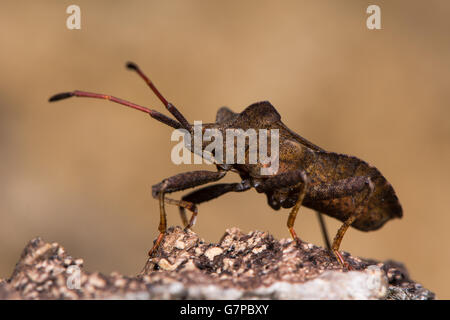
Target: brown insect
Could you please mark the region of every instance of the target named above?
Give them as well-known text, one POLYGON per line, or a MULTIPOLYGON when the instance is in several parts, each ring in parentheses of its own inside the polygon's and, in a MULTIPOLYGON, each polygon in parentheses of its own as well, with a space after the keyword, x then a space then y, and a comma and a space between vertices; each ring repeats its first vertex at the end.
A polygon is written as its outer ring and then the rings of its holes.
MULTIPOLYGON (((150 255, 155 252, 162 240, 167 228, 165 203, 177 205, 180 209, 181 220, 187 229, 193 226, 197 216, 197 205, 218 197, 229 192, 242 192, 253 188, 267 196, 269 206, 276 210, 283 208, 292 208, 288 217, 287 226, 294 240, 300 243, 293 227, 300 206, 305 206, 317 211, 326 244, 330 248, 325 226, 320 213, 333 217, 343 222, 336 235, 331 246, 332 251, 341 265, 351 269, 338 251, 344 235, 349 226, 364 231, 376 230, 383 226, 389 219, 402 217, 402 208, 392 186, 376 168, 355 157, 326 151, 287 128, 281 121, 281 117, 269 101, 254 103, 240 113, 235 113, 225 107, 218 110, 215 123, 204 124, 203 129, 216 129, 224 135, 227 129, 279 129, 279 168, 276 174, 261 175, 262 163, 250 164, 215 164, 218 171, 194 171, 179 174, 166 179, 152 187, 153 197, 159 199, 160 209, 159 235, 149 253, 150 255), (195 187, 220 180, 229 170, 239 174, 242 182, 213 184, 194 191, 177 200, 166 197, 166 194, 195 187), (191 210, 192 214, 188 222, 185 209, 191 210)), ((108 95, 79 91, 62 93, 52 96, 48 101, 56 101, 74 96, 103 99, 107 100, 148 113, 153 118, 175 129, 184 129, 193 134, 194 128, 178 110, 175 106, 168 102, 143 72, 134 63, 128 63, 126 67, 137 72, 145 81, 175 119, 145 107, 108 95)), ((246 145, 246 156, 248 159, 248 145, 246 145)), ((202 150, 207 146, 203 141, 202 150)))

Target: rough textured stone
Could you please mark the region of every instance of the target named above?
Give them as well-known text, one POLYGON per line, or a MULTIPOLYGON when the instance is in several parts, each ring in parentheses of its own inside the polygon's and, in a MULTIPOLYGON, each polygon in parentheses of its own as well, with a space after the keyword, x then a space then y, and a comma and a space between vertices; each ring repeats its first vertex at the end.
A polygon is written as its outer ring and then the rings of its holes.
POLYGON ((170 228, 157 253, 147 261, 141 273, 135 277, 124 276, 115 272, 109 275, 83 271, 83 259, 74 259, 57 243, 47 244, 39 238, 32 240, 25 248, 10 278, 6 280, 0 280, 0 299, 403 299, 434 299, 434 294, 417 283, 411 280, 404 266, 392 261, 378 262, 351 256, 347 253, 342 254, 355 271, 344 271, 327 250, 308 243, 297 244, 293 241, 284 239, 277 241, 268 233, 256 231, 245 235, 237 228, 228 229, 218 244, 205 243, 193 231, 186 231, 178 228, 170 228))

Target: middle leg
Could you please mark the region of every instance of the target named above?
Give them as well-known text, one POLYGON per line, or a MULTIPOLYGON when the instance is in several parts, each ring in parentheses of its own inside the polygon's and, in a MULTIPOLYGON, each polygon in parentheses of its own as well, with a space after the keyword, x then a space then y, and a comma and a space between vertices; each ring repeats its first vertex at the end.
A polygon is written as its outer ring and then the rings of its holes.
POLYGON ((263 192, 270 191, 282 188, 286 188, 299 189, 298 193, 298 197, 289 215, 287 222, 287 226, 290 233, 293 239, 299 244, 301 243, 294 229, 294 225, 296 217, 305 197, 307 191, 308 183, 308 179, 306 173, 303 169, 299 169, 294 171, 289 172, 285 172, 268 178, 256 188, 259 192, 263 192))
MULTIPOLYGON (((226 183, 210 185, 200 189, 194 191, 182 197, 182 201, 188 202, 194 205, 200 204, 219 197, 229 192, 242 192, 250 189, 251 186, 248 180, 244 180, 239 183, 226 183)), ((184 224, 185 228, 191 228, 195 223, 197 215, 197 210, 193 211, 192 215, 189 221, 188 221, 185 210, 185 207, 179 205, 180 216, 184 224)))

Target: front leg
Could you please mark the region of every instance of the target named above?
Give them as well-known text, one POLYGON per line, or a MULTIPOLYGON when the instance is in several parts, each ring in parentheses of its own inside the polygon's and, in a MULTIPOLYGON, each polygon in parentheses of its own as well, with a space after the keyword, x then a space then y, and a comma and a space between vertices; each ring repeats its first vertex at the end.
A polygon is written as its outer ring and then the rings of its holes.
POLYGON ((160 213, 160 221, 158 229, 160 233, 155 243, 149 253, 150 257, 154 253, 159 246, 167 229, 167 224, 165 208, 165 194, 183 190, 219 180, 225 176, 226 171, 210 172, 212 171, 193 171, 179 174, 166 179, 152 187, 152 196, 159 199, 160 213))

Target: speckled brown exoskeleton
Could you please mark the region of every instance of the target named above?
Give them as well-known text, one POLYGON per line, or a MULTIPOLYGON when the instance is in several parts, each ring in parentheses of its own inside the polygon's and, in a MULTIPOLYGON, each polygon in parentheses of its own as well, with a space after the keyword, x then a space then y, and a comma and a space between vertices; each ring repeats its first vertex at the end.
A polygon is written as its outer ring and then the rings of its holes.
MULTIPOLYGON (((214 123, 204 124, 202 129, 213 128, 225 134, 226 129, 279 129, 279 166, 276 173, 269 175, 261 175, 262 163, 250 164, 215 164, 218 171, 195 171, 178 174, 166 179, 152 187, 153 197, 159 199, 160 209, 159 235, 149 253, 150 255, 156 251, 167 229, 165 203, 177 205, 180 209, 181 218, 186 228, 192 227, 197 217, 197 205, 230 192, 242 192, 253 188, 267 196, 269 206, 276 210, 283 208, 291 208, 287 222, 287 226, 291 235, 296 242, 301 243, 293 228, 295 219, 301 205, 317 211, 326 243, 330 249, 325 226, 320 213, 333 217, 343 222, 336 235, 331 246, 332 251, 341 265, 350 268, 338 251, 344 235, 349 226, 364 231, 376 230, 383 226, 389 219, 402 217, 402 208, 392 186, 376 168, 355 157, 326 151, 297 134, 284 125, 279 114, 267 100, 250 105, 240 113, 235 113, 225 107, 219 109, 214 123), (238 173, 242 182, 213 184, 194 191, 177 200, 166 197, 166 194, 184 190, 220 180, 230 171, 238 173), (185 208, 192 212, 191 219, 187 219, 185 208)), ((175 129, 183 129, 193 133, 193 127, 172 103, 168 102, 143 72, 134 63, 128 63, 127 67, 141 76, 175 119, 158 112, 109 95, 78 91, 55 94, 48 101, 56 101, 74 96, 104 99, 145 112, 155 119, 175 129)))

